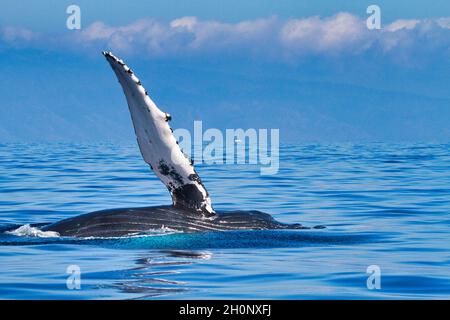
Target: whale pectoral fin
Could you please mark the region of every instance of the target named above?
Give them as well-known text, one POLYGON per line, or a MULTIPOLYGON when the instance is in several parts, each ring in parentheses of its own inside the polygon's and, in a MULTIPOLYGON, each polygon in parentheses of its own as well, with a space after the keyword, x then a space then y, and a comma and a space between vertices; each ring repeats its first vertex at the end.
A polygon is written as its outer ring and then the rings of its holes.
POLYGON ((116 75, 123 89, 129 108, 140 151, 145 161, 170 191, 174 206, 194 211, 206 216, 212 216, 214 213, 208 193, 190 161, 180 149, 169 125, 170 115, 161 111, 150 98, 139 80, 125 63, 110 52, 103 53, 116 75))

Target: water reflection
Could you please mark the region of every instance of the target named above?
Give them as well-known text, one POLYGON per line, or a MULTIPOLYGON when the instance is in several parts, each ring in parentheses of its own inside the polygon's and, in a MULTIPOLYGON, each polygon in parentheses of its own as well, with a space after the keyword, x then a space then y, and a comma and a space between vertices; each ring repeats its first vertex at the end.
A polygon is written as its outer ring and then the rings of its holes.
POLYGON ((183 272, 182 266, 189 265, 199 262, 198 260, 207 260, 212 258, 212 253, 205 251, 177 250, 161 250, 157 254, 153 253, 137 258, 133 267, 127 270, 115 271, 117 273, 123 274, 123 278, 113 283, 112 287, 119 290, 123 293, 136 295, 133 299, 141 299, 152 298, 186 292, 191 290, 186 282, 170 279, 170 276, 179 274, 183 272))

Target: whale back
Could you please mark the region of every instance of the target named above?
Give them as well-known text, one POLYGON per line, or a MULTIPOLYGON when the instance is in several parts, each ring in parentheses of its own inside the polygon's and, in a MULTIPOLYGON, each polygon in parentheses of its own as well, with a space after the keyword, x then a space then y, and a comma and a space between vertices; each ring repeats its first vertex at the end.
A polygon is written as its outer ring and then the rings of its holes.
POLYGON ((193 212, 188 210, 171 206, 160 206, 156 207, 129 208, 98 211, 63 220, 43 227, 42 230, 58 232, 61 236, 80 237, 117 237, 134 235, 164 230, 180 232, 222 231, 237 230, 293 229, 304 229, 300 224, 287 224, 281 223, 275 220, 268 214, 258 211, 237 211, 217 213, 213 218, 202 218, 193 212))

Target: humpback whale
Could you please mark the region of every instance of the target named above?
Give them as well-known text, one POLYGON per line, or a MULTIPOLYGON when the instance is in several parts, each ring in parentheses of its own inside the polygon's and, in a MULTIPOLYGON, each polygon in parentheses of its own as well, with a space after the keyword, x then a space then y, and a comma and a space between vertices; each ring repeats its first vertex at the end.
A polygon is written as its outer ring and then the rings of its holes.
POLYGON ((213 208, 209 195, 202 181, 194 168, 192 161, 180 149, 169 125, 171 118, 169 114, 160 110, 152 100, 140 81, 131 69, 125 63, 110 52, 103 52, 103 54, 113 70, 124 92, 127 101, 139 148, 144 160, 167 188, 172 198, 172 205, 151 207, 114 209, 98 211, 62 220, 42 227, 42 231, 50 231, 57 232, 60 236, 83 237, 114 237, 141 234, 166 228, 176 231, 187 232, 240 230, 285 229, 307 229, 300 224, 287 224, 276 221, 269 214, 257 211, 216 212, 213 208))

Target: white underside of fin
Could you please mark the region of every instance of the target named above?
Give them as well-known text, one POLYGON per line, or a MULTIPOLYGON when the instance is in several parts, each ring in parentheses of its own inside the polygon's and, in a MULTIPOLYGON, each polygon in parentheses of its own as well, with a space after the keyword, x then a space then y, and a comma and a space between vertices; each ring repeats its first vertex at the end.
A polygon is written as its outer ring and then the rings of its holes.
POLYGON ((171 193, 173 205, 196 211, 208 216, 214 213, 208 193, 202 183, 191 162, 180 149, 168 123, 170 116, 160 110, 150 98, 139 80, 125 63, 110 52, 102 52, 116 74, 125 94, 141 154, 145 160, 171 193))

